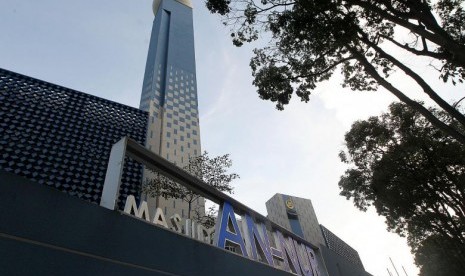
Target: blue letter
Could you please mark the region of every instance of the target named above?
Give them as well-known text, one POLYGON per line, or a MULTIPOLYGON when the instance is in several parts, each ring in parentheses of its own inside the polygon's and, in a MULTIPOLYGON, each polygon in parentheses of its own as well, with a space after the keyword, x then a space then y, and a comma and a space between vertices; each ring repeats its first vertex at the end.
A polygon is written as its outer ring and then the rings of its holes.
MULTIPOLYGON (((260 236, 259 232, 252 218, 247 214, 246 213, 245 217, 249 242, 251 246, 252 255, 255 260, 258 260, 258 255, 260 252, 258 252, 257 243, 259 247, 259 248, 262 254, 268 263, 268 264, 273 266, 273 261, 269 246, 266 245, 260 236)), ((266 233, 266 229, 264 226, 263 229, 266 233)))
POLYGON ((227 202, 225 202, 220 210, 218 218, 220 218, 219 224, 219 231, 216 231, 217 235, 217 241, 216 245, 219 247, 224 249, 226 245, 226 241, 240 247, 241 252, 243 256, 247 257, 247 254, 244 242, 237 223, 232 206, 227 202))
POLYGON ((298 242, 294 240, 294 248, 295 246, 297 256, 304 276, 314 276, 311 263, 307 253, 307 245, 303 244, 299 244, 298 242))
POLYGON ((286 254, 289 259, 295 271, 292 271, 292 268, 291 272, 295 273, 298 275, 302 275, 300 266, 296 251, 294 247, 294 243, 292 238, 288 238, 289 242, 286 242, 286 241, 281 232, 277 232, 279 241, 281 245, 281 249, 283 253, 283 257, 286 258, 286 254))
POLYGON ((311 248, 308 246, 306 246, 307 252, 310 262, 311 265, 313 270, 313 273, 315 276, 320 275, 319 271, 318 264, 315 253, 312 248, 311 248))

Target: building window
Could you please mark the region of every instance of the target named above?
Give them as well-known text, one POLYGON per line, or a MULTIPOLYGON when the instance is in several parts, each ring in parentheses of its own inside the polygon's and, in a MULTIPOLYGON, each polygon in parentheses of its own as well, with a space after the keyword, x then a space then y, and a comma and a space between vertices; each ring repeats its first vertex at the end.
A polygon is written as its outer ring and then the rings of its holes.
POLYGON ((183 141, 184 141, 184 136, 180 136, 180 140, 183 141))
POLYGON ((171 137, 171 133, 169 132, 167 132, 166 135, 168 138, 171 137))
POLYGON ((170 143, 168 141, 167 143, 167 148, 171 147, 170 146, 170 143))
POLYGON ((195 130, 192 131, 193 135, 197 135, 197 131, 195 130))
POLYGON ((173 143, 174 141, 174 144, 177 144, 177 139, 174 139, 173 143))
POLYGON ((193 142, 194 145, 197 145, 197 140, 194 139, 193 142))
POLYGON ((178 130, 176 129, 174 129, 174 134, 177 134, 178 130))
POLYGON ((171 128, 172 125, 171 122, 167 122, 167 127, 170 128, 171 128))

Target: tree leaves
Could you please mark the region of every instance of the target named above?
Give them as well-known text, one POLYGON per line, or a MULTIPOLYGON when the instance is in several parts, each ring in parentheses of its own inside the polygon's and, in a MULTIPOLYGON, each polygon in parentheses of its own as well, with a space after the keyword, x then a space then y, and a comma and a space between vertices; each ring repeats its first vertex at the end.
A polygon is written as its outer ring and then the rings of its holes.
POLYGON ((255 55, 250 64, 255 85, 260 98, 274 102, 279 111, 288 105, 294 93, 303 101, 309 101, 311 92, 316 88, 318 84, 327 80, 336 72, 340 71, 343 76, 342 86, 361 91, 376 91, 380 85, 411 107, 417 110, 438 128, 465 145, 465 136, 433 115, 422 105, 410 98, 405 91, 400 90, 387 79, 394 70, 402 71, 445 111, 465 126, 465 116, 458 113, 447 103, 414 71, 385 50, 387 43, 418 56, 427 56, 434 59, 441 64, 438 75, 441 79, 455 83, 465 80, 465 29, 463 25, 465 14, 463 6, 464 0, 440 0, 433 6, 430 1, 415 0, 411 1, 340 0, 334 1, 299 0, 270 0, 266 1, 242 0, 231 1, 221 0, 206 0, 207 6, 211 12, 223 15, 223 22, 233 29, 233 43, 237 46, 259 39, 259 32, 267 32, 271 38, 265 47, 254 51, 255 55), (396 30, 406 28, 416 39, 415 43, 405 44, 398 42, 395 35, 396 30), (219 5, 224 8, 220 11, 215 7, 219 5))
MULTIPOLYGON (((456 246, 447 249, 461 258, 453 260, 465 269, 465 146, 453 140, 433 126, 416 111, 401 103, 392 103, 389 112, 378 117, 372 117, 365 121, 355 122, 349 132, 345 135, 346 150, 340 153, 342 161, 352 165, 340 179, 341 195, 353 200, 355 206, 364 211, 370 206, 374 206, 379 214, 385 217, 388 229, 408 238, 408 241, 414 252, 419 252, 428 238, 443 239, 452 241, 456 246)), ((431 108, 432 112, 443 120, 455 124, 447 114, 431 108)))
MULTIPOLYGON (((191 157, 188 164, 183 169, 187 172, 196 177, 220 191, 232 194, 233 192, 233 187, 231 186, 231 182, 239 177, 239 175, 235 173, 229 173, 228 169, 232 166, 232 162, 229 157, 229 153, 221 156, 210 157, 205 150, 200 156, 191 157)), ((148 178, 144 186, 143 191, 152 197, 160 196, 166 199, 171 198, 181 199, 189 205, 189 210, 188 215, 190 218, 191 204, 201 197, 185 187, 166 177, 160 174, 155 173, 154 177, 148 178)), ((204 212, 200 212, 196 217, 203 221, 205 218, 199 214, 204 212)), ((191 210, 195 212, 197 210, 191 210)))

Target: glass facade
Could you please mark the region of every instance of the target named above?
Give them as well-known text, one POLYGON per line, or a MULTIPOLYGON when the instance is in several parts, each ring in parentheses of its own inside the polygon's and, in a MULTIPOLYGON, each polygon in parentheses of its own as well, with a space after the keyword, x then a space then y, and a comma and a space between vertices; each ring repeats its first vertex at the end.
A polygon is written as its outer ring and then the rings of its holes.
MULTIPOLYGON (((181 167, 187 165, 190 158, 201 153, 197 88, 195 68, 195 58, 192 8, 181 1, 171 0, 163 0, 159 5, 154 19, 149 48, 141 97, 140 108, 148 112, 152 122, 149 126, 147 142, 147 147, 156 153, 181 167)), ((167 207, 167 218, 177 212, 177 214, 187 213, 187 205, 180 201, 173 206, 172 200, 160 198, 148 198, 148 202, 151 207, 167 207)), ((200 205, 195 205, 193 209, 203 208, 203 199, 200 205)), ((146 178, 150 178, 151 172, 145 171, 146 178)))

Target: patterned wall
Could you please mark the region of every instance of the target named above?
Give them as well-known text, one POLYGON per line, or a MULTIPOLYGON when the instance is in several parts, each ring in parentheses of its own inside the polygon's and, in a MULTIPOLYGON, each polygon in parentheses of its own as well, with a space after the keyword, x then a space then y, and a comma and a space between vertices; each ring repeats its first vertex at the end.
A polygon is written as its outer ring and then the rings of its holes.
POLYGON ((325 227, 322 225, 320 225, 327 247, 339 255, 345 258, 354 264, 355 264, 361 268, 363 268, 362 262, 357 251, 350 246, 325 227))
MULTIPOLYGON (((112 145, 126 135, 142 144, 145 144, 148 118, 148 113, 137 109, 25 76, 2 69, 0 69, 0 169, 5 170, 55 188, 72 195, 94 203, 99 203, 102 191, 109 156, 112 145)), ((142 176, 142 166, 128 159, 124 169, 119 201, 120 208, 127 195, 139 195, 142 176)))
POLYGON ((187 164, 189 157, 200 155, 199 119, 195 86, 195 80, 192 74, 185 73, 181 70, 176 70, 171 67, 170 74, 165 101, 163 119, 162 143, 164 143, 161 148, 161 154, 165 159, 177 161, 178 164, 187 164))

